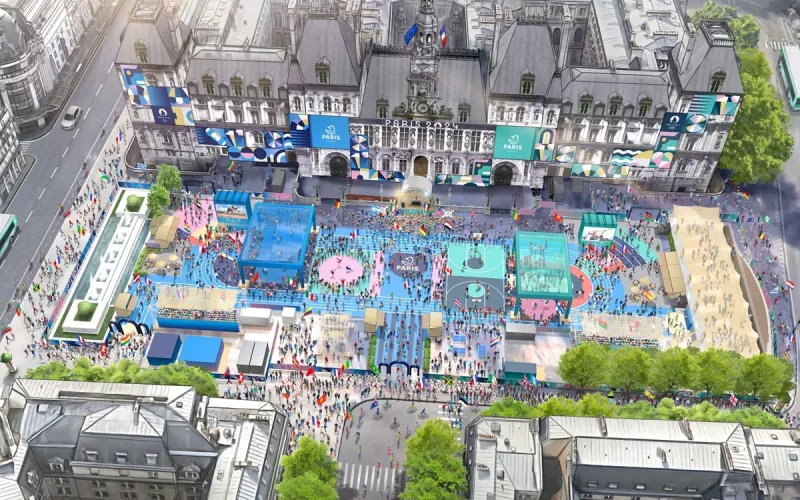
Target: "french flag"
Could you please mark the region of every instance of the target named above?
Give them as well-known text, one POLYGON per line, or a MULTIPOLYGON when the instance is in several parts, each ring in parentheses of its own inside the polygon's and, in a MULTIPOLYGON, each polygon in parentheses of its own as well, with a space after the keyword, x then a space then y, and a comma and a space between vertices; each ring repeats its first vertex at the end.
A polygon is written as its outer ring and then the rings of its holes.
POLYGON ((787 279, 786 284, 790 289, 794 289, 795 287, 795 283, 792 281, 788 280, 787 279))
POLYGON ((463 309, 463 306, 460 300, 456 299, 454 299, 454 305, 460 309, 463 309))
POLYGON ((470 382, 473 386, 477 384, 478 383, 477 376, 478 375, 474 374, 473 375, 470 382))
POLYGON ((440 30, 439 37, 440 35, 441 44, 441 48, 445 48, 446 46, 447 40, 446 33, 446 29, 445 25, 443 25, 440 30))

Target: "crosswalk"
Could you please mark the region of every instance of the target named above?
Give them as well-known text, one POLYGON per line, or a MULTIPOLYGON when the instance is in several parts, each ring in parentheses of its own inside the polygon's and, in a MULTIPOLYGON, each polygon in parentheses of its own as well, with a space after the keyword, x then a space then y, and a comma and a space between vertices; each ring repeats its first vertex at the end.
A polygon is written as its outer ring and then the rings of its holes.
POLYGON ((770 40, 766 42, 767 47, 771 48, 773 50, 779 50, 784 47, 795 46, 799 43, 786 40, 779 40, 781 41, 774 40, 770 40))
MULTIPOLYGON (((341 463, 338 488, 362 490, 366 484, 367 490, 372 491, 388 493, 387 497, 391 498, 396 488, 396 469, 384 466, 379 469, 374 465, 345 463, 341 463)), ((402 472, 402 468, 397 470, 402 472)))

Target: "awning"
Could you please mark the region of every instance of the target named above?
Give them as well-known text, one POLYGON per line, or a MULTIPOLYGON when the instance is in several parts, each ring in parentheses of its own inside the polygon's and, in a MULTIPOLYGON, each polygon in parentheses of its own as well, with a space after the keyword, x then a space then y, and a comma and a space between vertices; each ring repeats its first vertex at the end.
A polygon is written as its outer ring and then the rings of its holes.
POLYGON ((685 282, 679 262, 677 252, 660 252, 658 255, 659 262, 666 293, 671 296, 686 294, 686 289, 685 282))

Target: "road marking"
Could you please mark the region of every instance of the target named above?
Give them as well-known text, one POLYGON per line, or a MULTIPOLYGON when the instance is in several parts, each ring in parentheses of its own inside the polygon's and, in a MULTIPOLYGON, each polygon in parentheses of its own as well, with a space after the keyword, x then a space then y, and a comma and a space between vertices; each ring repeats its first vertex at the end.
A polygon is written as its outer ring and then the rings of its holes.
POLYGON ((40 201, 46 189, 45 187, 40 194, 38 198, 40 201))
POLYGON ((51 174, 50 178, 52 179, 54 176, 58 168, 59 167, 56 167, 51 174))
POLYGON ((62 158, 64 158, 67 153, 69 149, 69 148, 68 146, 62 154, 62 158))
POLYGON ((73 139, 76 138, 77 134, 78 135, 80 128, 78 128, 75 132, 73 136, 73 139))
POLYGON ((89 107, 84 115, 84 121, 85 119, 88 115, 91 110, 91 107, 89 107))
POLYGON ((112 63, 107 71, 107 74, 110 73, 111 70, 114 69, 115 65, 113 62, 112 63))
POLYGON ((26 216, 25 223, 27 224, 33 213, 33 210, 31 210, 31 211, 27 217, 26 216))
POLYGON ((103 83, 101 83, 97 90, 96 95, 97 96, 98 96, 103 86, 103 83))

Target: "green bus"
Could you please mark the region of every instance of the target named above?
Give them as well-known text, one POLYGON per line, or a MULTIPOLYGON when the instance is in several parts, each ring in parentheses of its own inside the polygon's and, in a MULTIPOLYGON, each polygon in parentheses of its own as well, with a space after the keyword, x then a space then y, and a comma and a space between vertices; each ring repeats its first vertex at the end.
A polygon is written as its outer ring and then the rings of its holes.
POLYGON ((0 214, 0 261, 2 261, 10 248, 19 231, 19 226, 15 215, 7 214, 0 214))
POLYGON ((778 67, 780 74, 788 100, 790 106, 795 110, 800 110, 800 80, 800 47, 794 46, 784 46, 781 50, 778 67))

